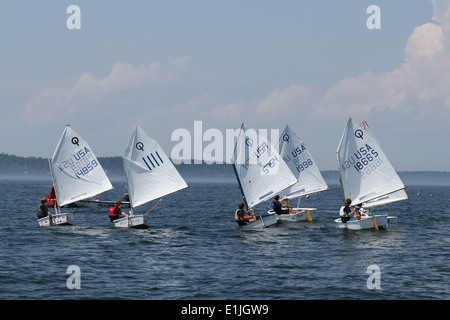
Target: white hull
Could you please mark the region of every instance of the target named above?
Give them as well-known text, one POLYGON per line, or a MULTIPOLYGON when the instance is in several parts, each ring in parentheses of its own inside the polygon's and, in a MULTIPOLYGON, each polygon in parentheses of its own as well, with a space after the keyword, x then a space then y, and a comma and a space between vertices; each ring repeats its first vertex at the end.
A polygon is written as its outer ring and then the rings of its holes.
POLYGON ((388 226, 394 225, 398 225, 397 224, 398 217, 394 216, 388 216, 388 226))
MULTIPOLYGON (((336 219, 335 221, 337 224, 338 228, 344 228, 352 230, 356 230, 369 229, 375 228, 375 220, 376 218, 376 223, 378 227, 387 227, 388 225, 388 216, 386 215, 377 215, 373 216, 362 216, 362 220, 351 220, 345 223, 342 223, 341 218, 336 219)), ((395 221, 396 223, 396 218, 395 221)))
MULTIPOLYGON (((52 215, 52 219, 53 225, 73 225, 73 214, 71 213, 62 213, 58 214, 54 214, 52 215)), ((50 224, 49 217, 45 217, 37 220, 39 224, 39 226, 50 226, 50 224)))
POLYGON ((277 223, 277 219, 276 216, 272 215, 268 215, 264 216, 257 216, 257 220, 253 222, 242 226, 243 228, 256 229, 260 229, 268 227, 273 225, 277 223))
POLYGON ((132 215, 132 216, 121 218, 114 221, 114 223, 115 227, 120 228, 147 228, 148 226, 148 216, 146 215, 132 215))
POLYGON ((308 216, 307 211, 309 211, 312 220, 316 220, 318 213, 316 208, 292 208, 294 212, 295 213, 286 214, 276 215, 273 210, 268 210, 268 214, 277 216, 277 220, 286 221, 306 221, 308 220, 308 216))

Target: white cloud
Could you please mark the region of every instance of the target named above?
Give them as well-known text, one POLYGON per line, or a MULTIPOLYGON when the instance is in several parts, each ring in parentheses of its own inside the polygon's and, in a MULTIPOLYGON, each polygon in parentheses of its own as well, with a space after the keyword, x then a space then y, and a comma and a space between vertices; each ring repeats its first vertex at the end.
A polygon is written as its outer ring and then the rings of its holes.
MULTIPOLYGON (((385 111, 394 112, 400 116, 423 117, 429 118, 438 115, 445 115, 447 122, 449 113, 450 73, 450 52, 446 45, 450 40, 450 33, 442 28, 450 23, 449 6, 446 2, 446 12, 435 16, 443 25, 428 23, 417 27, 409 38, 405 51, 405 59, 403 64, 393 71, 377 74, 367 71, 354 78, 345 78, 322 93, 313 88, 300 85, 292 85, 284 89, 277 89, 259 102, 257 109, 267 116, 271 112, 287 110, 296 110, 299 115, 310 117, 319 117, 333 119, 338 115, 366 117, 381 107, 385 111)), ((443 6, 443 1, 433 1, 443 6)))
MULTIPOLYGON (((24 115, 29 124, 41 123, 40 113, 50 114, 55 121, 75 116, 83 111, 95 109, 99 112, 109 111, 112 115, 126 108, 127 117, 122 114, 119 121, 133 126, 137 121, 150 123, 152 131, 171 136, 169 131, 179 127, 191 129, 194 120, 203 120, 205 128, 237 128, 243 121, 260 128, 281 128, 287 123, 303 132, 310 131, 305 139, 327 151, 333 153, 339 140, 328 139, 323 143, 324 128, 339 135, 348 116, 361 120, 376 121, 394 130, 397 124, 408 123, 412 130, 427 132, 446 126, 450 123, 450 4, 448 0, 431 0, 434 7, 433 23, 427 23, 417 27, 410 36, 404 50, 404 62, 392 71, 375 74, 369 71, 363 72, 355 77, 344 78, 327 89, 298 84, 272 90, 264 97, 248 101, 221 96, 220 92, 206 92, 207 88, 215 88, 201 78, 200 83, 184 77, 182 72, 188 65, 188 58, 174 59, 165 64, 159 62, 135 67, 129 64, 115 63, 109 75, 101 78, 86 72, 71 87, 52 87, 43 91, 27 103, 24 115), (145 106, 135 111, 140 102, 145 106), (180 86, 184 92, 177 91, 180 86)), ((414 143, 424 135, 418 134, 418 138, 401 141, 409 145, 409 158, 413 158, 414 143)), ((442 134, 434 134, 438 138, 444 139, 442 134)), ((334 159, 334 155, 322 157, 334 159)))
POLYGON ((442 24, 445 30, 449 30, 450 24, 450 3, 446 0, 431 0, 431 1, 433 5, 433 20, 437 21, 437 22, 442 24))
MULTIPOLYGON (((432 0, 435 7, 434 20, 440 24, 427 23, 417 27, 410 36, 404 50, 405 54, 404 62, 397 68, 391 71, 377 74, 367 71, 356 77, 343 79, 333 86, 325 89, 298 84, 294 84, 284 88, 277 88, 260 100, 248 101, 234 101, 223 104, 218 104, 208 109, 203 108, 201 103, 190 107, 210 119, 220 119, 233 123, 247 119, 256 123, 273 126, 283 122, 301 122, 303 126, 310 122, 318 125, 321 121, 334 122, 350 116, 363 119, 378 117, 382 119, 387 116, 392 116, 391 123, 398 122, 407 118, 418 121, 432 122, 437 119, 443 122, 450 121, 450 53, 450 26, 450 6, 448 1, 432 0)), ((209 101, 213 106, 215 101, 209 101)))
MULTIPOLYGON (((88 110, 100 104, 112 101, 121 93, 129 97, 124 99, 133 99, 133 90, 139 89, 144 93, 151 89, 157 89, 165 86, 177 80, 181 72, 187 65, 188 58, 184 57, 170 60, 166 66, 159 62, 155 62, 149 65, 143 65, 135 67, 130 64, 122 63, 116 63, 113 67, 109 75, 103 78, 98 78, 91 73, 82 74, 75 84, 70 88, 62 88, 52 87, 45 90, 34 98, 27 102, 24 114, 25 119, 31 124, 37 124, 40 120, 39 115, 44 114, 52 115, 53 119, 60 119, 74 114, 83 110, 88 110)), ((108 105, 114 109, 114 103, 108 105)))
MULTIPOLYGON (((436 114, 448 116, 450 81, 450 51, 447 45, 450 41, 450 7, 448 1, 440 0, 432 0, 434 7, 434 20, 439 24, 427 23, 417 27, 409 38, 406 46, 404 63, 393 71, 377 74, 367 71, 354 78, 345 78, 326 90, 299 84, 294 84, 284 88, 277 88, 262 99, 250 101, 239 101, 219 102, 217 93, 201 93, 196 97, 188 96, 172 104, 152 106, 152 115, 141 115, 144 118, 171 112, 173 121, 182 120, 209 119, 214 122, 239 122, 243 119, 251 117, 258 121, 269 122, 269 118, 275 114, 295 115, 308 119, 334 119, 338 116, 346 117, 350 115, 355 116, 366 117, 373 112, 381 109, 401 116, 418 114, 430 117, 430 109, 436 114)), ((90 73, 83 74, 71 88, 49 88, 28 102, 25 112, 25 116, 29 123, 37 123, 37 114, 44 112, 61 117, 72 115, 84 109, 112 102, 109 107, 118 110, 140 96, 155 100, 155 95, 149 95, 147 91, 170 85, 179 78, 180 72, 187 64, 188 58, 172 59, 166 66, 158 62, 137 67, 123 63, 116 63, 108 76, 99 78, 90 73), (121 100, 121 106, 116 106, 121 100)), ((182 79, 187 84, 189 79, 182 79)))

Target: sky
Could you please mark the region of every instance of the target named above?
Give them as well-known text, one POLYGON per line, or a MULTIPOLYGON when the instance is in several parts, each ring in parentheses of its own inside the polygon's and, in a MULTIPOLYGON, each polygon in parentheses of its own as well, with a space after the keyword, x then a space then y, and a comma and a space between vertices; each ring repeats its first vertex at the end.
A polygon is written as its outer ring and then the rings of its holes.
POLYGON ((244 121, 247 128, 282 130, 288 124, 305 143, 321 170, 337 170, 336 150, 348 118, 368 124, 397 171, 439 170, 450 171, 450 4, 447 0, 340 0, 290 1, 244 0, 122 1, 4 0, 0 5, 0 153, 50 158, 67 124, 88 142, 98 157, 122 155, 136 124, 161 144, 168 155, 181 142, 171 137, 177 129, 186 129, 205 149, 209 142, 194 134, 194 121, 201 121, 202 130, 217 129, 225 137, 226 129, 238 129, 244 121), (366 22, 375 16, 366 10, 372 5, 379 6, 379 29, 369 29, 366 22), (78 16, 67 8, 76 4, 80 10, 78 16), (79 22, 80 29, 68 28, 68 24, 79 22))

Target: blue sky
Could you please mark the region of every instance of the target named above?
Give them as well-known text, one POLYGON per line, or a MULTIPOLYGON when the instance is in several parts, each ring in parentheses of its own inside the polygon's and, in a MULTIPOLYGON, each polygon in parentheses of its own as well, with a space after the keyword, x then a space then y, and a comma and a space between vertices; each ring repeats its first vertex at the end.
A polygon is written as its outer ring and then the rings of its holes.
POLYGON ((51 157, 65 125, 69 124, 90 144, 97 156, 114 156, 122 154, 136 123, 161 144, 168 154, 177 143, 171 140, 171 135, 178 127, 193 131, 194 120, 202 120, 204 129, 215 128, 221 130, 239 128, 243 121, 249 127, 282 130, 286 124, 290 125, 305 142, 322 170, 337 169, 335 151, 349 115, 358 122, 367 121, 397 170, 450 170, 448 141, 450 117, 449 5, 443 0, 389 1, 337 0, 309 1, 74 1, 8 1, 0 2, 0 152, 25 156, 51 157), (67 7, 74 4, 81 8, 81 30, 70 30, 66 27, 67 7), (367 7, 374 4, 381 8, 381 30, 370 30, 366 27, 367 7))

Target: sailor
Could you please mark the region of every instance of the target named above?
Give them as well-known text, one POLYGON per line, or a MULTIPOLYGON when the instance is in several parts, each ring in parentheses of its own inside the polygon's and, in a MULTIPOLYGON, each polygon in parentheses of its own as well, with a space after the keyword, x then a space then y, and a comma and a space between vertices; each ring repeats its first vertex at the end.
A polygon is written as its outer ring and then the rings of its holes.
POLYGON ((285 214, 289 214, 292 210, 291 208, 282 210, 282 204, 279 200, 279 195, 276 195, 274 198, 272 205, 272 208, 277 215, 285 214))
POLYGON ((345 206, 342 206, 340 210, 340 215, 342 223, 347 223, 350 219, 350 217, 356 212, 350 208, 351 203, 351 199, 350 198, 346 198, 345 201, 345 206))
POLYGON ((126 213, 122 212, 121 207, 122 203, 120 200, 116 200, 118 201, 115 201, 115 206, 110 208, 109 215, 111 223, 112 222, 117 219, 119 219, 123 214, 126 218, 128 216, 126 213))
POLYGON ((355 216, 356 220, 361 220, 361 216, 369 215, 368 214, 369 210, 367 210, 363 208, 361 203, 359 204, 357 204, 354 208, 355 216))
POLYGON ((239 226, 245 225, 247 224, 255 221, 253 210, 254 209, 251 209, 246 212, 244 210, 244 203, 240 202, 238 205, 239 209, 236 210, 235 215, 235 219, 239 226), (250 212, 253 212, 248 216, 247 214, 250 212))
POLYGON ((41 201, 41 205, 37 211, 37 213, 38 219, 40 219, 49 216, 51 217, 51 214, 49 210, 48 209, 48 202, 47 198, 43 198, 39 201, 41 201))

